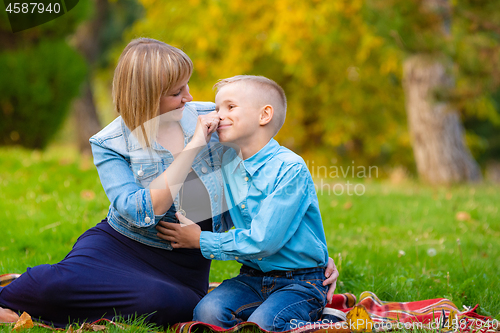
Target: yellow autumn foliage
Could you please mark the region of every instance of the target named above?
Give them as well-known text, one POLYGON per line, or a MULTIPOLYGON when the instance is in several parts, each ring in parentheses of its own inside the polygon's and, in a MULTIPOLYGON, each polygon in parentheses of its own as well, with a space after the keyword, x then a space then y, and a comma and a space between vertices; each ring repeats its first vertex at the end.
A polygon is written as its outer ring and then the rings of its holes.
POLYGON ((141 36, 156 38, 183 49, 193 60, 196 69, 189 84, 195 100, 214 101, 213 84, 219 79, 240 74, 264 75, 278 82, 286 90, 288 101, 287 121, 277 137, 280 143, 307 157, 316 159, 318 164, 354 160, 359 164, 395 164, 412 165, 412 154, 407 126, 403 92, 401 82, 401 66, 404 54, 394 41, 382 38, 366 20, 366 0, 340 0, 330 1, 308 0, 257 0, 253 1, 227 0, 138 0, 145 7, 145 15, 126 35, 129 39, 141 36))

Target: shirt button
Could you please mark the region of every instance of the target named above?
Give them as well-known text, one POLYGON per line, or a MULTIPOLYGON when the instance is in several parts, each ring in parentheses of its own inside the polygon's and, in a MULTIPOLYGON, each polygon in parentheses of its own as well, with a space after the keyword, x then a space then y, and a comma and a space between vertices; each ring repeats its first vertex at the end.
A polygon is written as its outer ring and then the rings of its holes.
POLYGON ((202 173, 207 173, 208 169, 206 167, 202 167, 201 169, 202 173))
POLYGON ((145 221, 144 219, 145 223, 150 223, 151 221, 150 217, 147 217, 146 215, 145 221))
POLYGON ((247 177, 245 177, 244 180, 247 181, 250 179, 247 177))
POLYGON ((144 175, 144 171, 142 169, 137 172, 138 176, 142 176, 141 177, 144 175))
POLYGON ((241 206, 242 210, 243 209, 246 207, 243 203, 241 206))
POLYGON ((217 201, 218 199, 218 195, 215 195, 214 197, 214 201, 217 201))
POLYGON ((237 256, 235 256, 235 260, 238 260, 240 258, 237 256))
POLYGON ((216 257, 212 254, 210 256, 210 258, 214 259, 212 258, 216 257))

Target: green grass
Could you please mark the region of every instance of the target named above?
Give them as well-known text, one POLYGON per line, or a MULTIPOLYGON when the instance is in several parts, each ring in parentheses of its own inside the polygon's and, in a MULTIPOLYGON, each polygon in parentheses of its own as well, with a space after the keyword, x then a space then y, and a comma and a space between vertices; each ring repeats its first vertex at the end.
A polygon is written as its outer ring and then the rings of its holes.
POLYGON ((330 253, 337 261, 341 275, 338 292, 353 292, 357 295, 364 290, 374 291, 383 301, 409 301, 442 297, 450 298, 458 307, 480 305, 479 313, 500 318, 500 277, 500 267, 497 262, 500 255, 500 215, 497 204, 500 198, 500 188, 492 186, 460 187, 435 189, 409 183, 403 186, 367 183, 365 195, 348 197, 319 196, 330 253), (460 221, 455 217, 459 211, 465 211, 471 216, 470 220, 460 221), (351 209, 345 209, 347 201, 352 204, 351 209))
MULTIPOLYGON (((364 290, 374 291, 383 301, 410 301, 443 297, 449 298, 459 307, 480 305, 478 313, 500 319, 500 244, 500 214, 498 206, 500 199, 500 187, 491 185, 463 186, 434 188, 410 182, 396 185, 381 181, 363 182, 366 192, 362 195, 337 195, 326 186, 318 190, 320 203, 330 254, 335 260, 341 274, 336 292, 351 292, 358 296, 364 290), (459 211, 467 212, 471 218, 460 222, 456 216, 459 211)), ((66 255, 80 234, 106 217, 109 202, 102 189, 91 158, 78 156, 72 147, 58 146, 42 152, 34 152, 16 148, 0 148, 0 274, 25 271, 26 267, 46 263, 56 263, 66 255)), ((235 262, 216 262, 212 264, 210 281, 221 281, 237 274, 239 265, 235 262)))

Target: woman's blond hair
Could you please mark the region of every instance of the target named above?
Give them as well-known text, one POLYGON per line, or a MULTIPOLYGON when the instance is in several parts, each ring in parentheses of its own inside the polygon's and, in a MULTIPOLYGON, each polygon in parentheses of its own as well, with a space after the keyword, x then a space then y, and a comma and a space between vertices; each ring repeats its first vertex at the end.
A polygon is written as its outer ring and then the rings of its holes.
POLYGON ((114 73, 113 84, 113 100, 116 112, 122 116, 124 122, 143 147, 151 147, 156 138, 158 129, 158 117, 160 113, 160 98, 167 93, 170 89, 184 81, 189 79, 193 70, 193 65, 191 60, 183 51, 158 40, 146 38, 139 38, 131 41, 125 48, 120 57, 114 73))

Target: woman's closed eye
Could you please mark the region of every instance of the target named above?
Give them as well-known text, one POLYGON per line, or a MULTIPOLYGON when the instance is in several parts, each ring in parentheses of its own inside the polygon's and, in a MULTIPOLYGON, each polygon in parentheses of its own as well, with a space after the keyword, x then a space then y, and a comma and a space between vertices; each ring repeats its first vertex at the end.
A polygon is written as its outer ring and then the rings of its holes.
POLYGON ((173 96, 175 97, 180 95, 184 89, 186 89, 187 86, 188 88, 189 80, 184 87, 183 85, 182 89, 181 87, 178 92, 172 95, 173 96))

